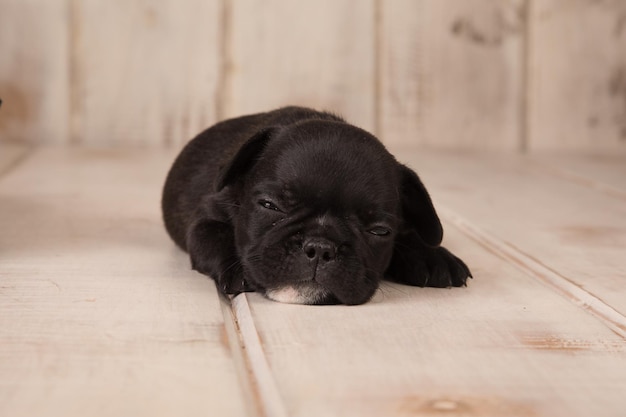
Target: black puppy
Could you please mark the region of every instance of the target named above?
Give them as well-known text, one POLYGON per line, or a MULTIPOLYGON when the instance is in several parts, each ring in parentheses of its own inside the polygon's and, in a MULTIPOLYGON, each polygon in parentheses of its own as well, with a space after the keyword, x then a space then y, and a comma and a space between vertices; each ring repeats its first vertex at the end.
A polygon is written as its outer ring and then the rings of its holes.
POLYGON ((301 304, 359 304, 370 300, 382 278, 417 286, 447 287, 464 285, 471 272, 462 261, 440 245, 443 230, 428 193, 415 173, 398 162, 374 136, 332 114, 299 107, 288 107, 273 111, 226 120, 211 127, 189 142, 175 161, 166 180, 162 202, 163 216, 168 233, 179 246, 190 253, 192 268, 215 279, 222 293, 233 294, 245 291, 257 291, 274 300, 301 304))

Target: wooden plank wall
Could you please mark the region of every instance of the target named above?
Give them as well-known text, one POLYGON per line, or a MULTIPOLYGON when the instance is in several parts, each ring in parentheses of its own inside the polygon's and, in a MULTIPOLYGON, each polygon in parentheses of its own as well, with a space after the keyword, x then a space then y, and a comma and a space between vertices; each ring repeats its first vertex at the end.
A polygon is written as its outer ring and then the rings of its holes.
POLYGON ((522 1, 507 1, 475 0, 399 1, 383 2, 382 44, 380 61, 382 89, 381 93, 382 137, 395 144, 418 143, 435 147, 464 148, 516 149, 521 148, 520 111, 522 56, 520 52, 522 36, 522 1))
POLYGON ((7 140, 42 142, 61 142, 68 136, 69 99, 68 95, 70 88, 68 76, 69 66, 69 28, 66 21, 66 10, 59 1, 19 0, 0 0, 0 97, 3 101, 0 111, 0 140, 7 140))
POLYGON ((216 119, 216 96, 220 79, 219 48, 221 35, 219 2, 200 0, 141 0, 123 1, 73 0, 71 7, 74 46, 73 73, 75 77, 74 112, 77 116, 71 142, 90 144, 137 145, 169 144, 186 140, 216 119))
POLYGON ((557 0, 534 0, 530 11, 532 18, 530 66, 530 89, 531 104, 529 146, 534 149, 547 149, 562 148, 588 150, 592 151, 597 149, 622 150, 626 148, 626 1, 557 0))
POLYGON ((198 131, 221 118, 293 103, 331 109, 379 135, 386 143, 456 149, 622 151, 626 148, 626 3, 619 1, 565 0, 324 0, 297 3, 289 0, 143 0, 121 1, 77 0, 0 0, 0 97, 5 101, 0 112, 0 140, 95 146, 179 146, 198 131))

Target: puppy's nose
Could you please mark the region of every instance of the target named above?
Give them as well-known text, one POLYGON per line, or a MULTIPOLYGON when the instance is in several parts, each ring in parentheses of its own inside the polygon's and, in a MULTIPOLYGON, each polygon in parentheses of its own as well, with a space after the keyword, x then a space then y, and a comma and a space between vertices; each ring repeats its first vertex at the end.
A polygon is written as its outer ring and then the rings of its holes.
POLYGON ((303 250, 307 257, 312 261, 321 261, 328 262, 334 260, 336 257, 336 249, 334 244, 329 241, 325 239, 319 238, 311 238, 306 241, 303 245, 303 250))

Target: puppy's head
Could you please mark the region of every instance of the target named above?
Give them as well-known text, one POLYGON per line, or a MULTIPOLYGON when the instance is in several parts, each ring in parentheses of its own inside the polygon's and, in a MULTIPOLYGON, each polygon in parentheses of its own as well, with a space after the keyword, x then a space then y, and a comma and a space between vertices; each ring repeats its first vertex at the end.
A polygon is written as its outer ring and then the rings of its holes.
POLYGON ((367 132, 345 123, 319 120, 303 122, 285 127, 270 128, 259 132, 246 143, 223 170, 217 184, 219 195, 228 195, 237 248, 248 283, 258 291, 277 301, 307 304, 361 304, 371 298, 383 277, 391 259, 397 234, 408 227, 415 229, 426 243, 438 246, 442 233, 441 226, 428 195, 415 173, 396 162, 379 141, 367 132))

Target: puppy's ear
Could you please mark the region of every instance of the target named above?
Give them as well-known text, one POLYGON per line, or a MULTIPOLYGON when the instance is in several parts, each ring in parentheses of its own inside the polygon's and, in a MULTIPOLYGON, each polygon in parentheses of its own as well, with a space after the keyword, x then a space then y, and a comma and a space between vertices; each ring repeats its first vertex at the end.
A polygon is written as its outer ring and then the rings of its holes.
POLYGON ((241 175, 248 171, 254 164, 271 138, 275 133, 278 128, 266 128, 261 130, 245 142, 230 161, 220 171, 216 180, 216 191, 220 191, 225 187, 234 181, 236 177, 241 175))
POLYGON ((400 184, 403 220, 407 226, 414 229, 426 245, 434 247, 439 246, 442 240, 443 234, 443 229, 428 192, 415 172, 403 165, 400 165, 400 184))

